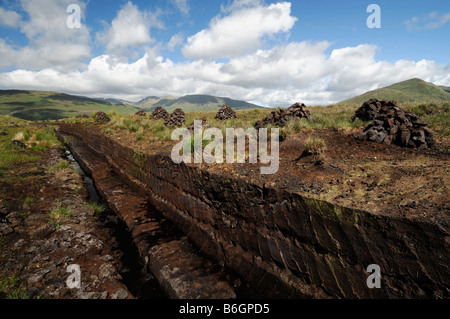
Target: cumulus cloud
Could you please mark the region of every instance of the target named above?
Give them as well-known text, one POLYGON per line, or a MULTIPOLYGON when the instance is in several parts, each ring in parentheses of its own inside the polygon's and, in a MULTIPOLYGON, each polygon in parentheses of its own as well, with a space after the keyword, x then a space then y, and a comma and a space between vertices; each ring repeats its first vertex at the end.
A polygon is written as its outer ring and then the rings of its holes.
MULTIPOLYGON (((243 53, 255 50, 261 47, 261 40, 266 36, 272 36, 280 32, 288 32, 293 26, 298 19, 290 15, 291 9, 291 4, 287 2, 282 2, 265 6, 253 1, 240 1, 231 6, 233 10, 228 14, 224 16, 218 16, 211 21, 208 28, 201 31, 187 39, 187 44, 183 47, 182 51, 185 56, 189 58, 201 58, 205 59, 216 58, 230 58, 238 56, 243 53)), ((227 13, 230 9, 226 9, 227 13)))
POLYGON ((110 25, 107 25, 105 30, 97 34, 97 40, 106 45, 106 50, 118 53, 123 53, 129 48, 137 48, 154 42, 154 39, 150 35, 150 28, 155 27, 164 28, 164 25, 159 18, 160 12, 156 12, 140 11, 137 6, 128 1, 121 9, 113 20, 110 25))
MULTIPOLYGON (((212 20, 207 28, 188 38, 181 32, 173 35, 165 45, 170 51, 184 45, 182 52, 193 60, 176 63, 159 55, 157 48, 163 46, 151 37, 151 28, 165 28, 160 18, 161 11, 150 12, 142 11, 130 1, 121 7, 116 16, 110 23, 105 23, 105 30, 97 34, 97 39, 105 45, 105 53, 95 57, 90 56, 90 32, 83 23, 81 29, 68 29, 66 25, 66 6, 72 3, 78 3, 84 12, 86 3, 79 0, 22 0, 23 16, 12 14, 10 20, 4 20, 3 25, 17 29, 25 35, 29 43, 22 47, 11 46, 6 40, 0 39, 0 68, 9 70, 0 74, 0 86, 4 88, 51 90, 96 97, 111 97, 127 99, 135 101, 150 95, 161 96, 169 95, 180 96, 187 94, 208 94, 245 100, 267 106, 287 106, 298 101, 309 105, 334 103, 359 94, 400 81, 416 77, 438 84, 450 86, 450 65, 441 65, 429 60, 414 61, 408 60, 388 61, 377 61, 376 57, 379 47, 371 44, 363 44, 345 47, 334 47, 333 43, 326 41, 307 41, 278 44, 270 47, 263 45, 267 39, 280 33, 289 33, 297 18, 291 16, 291 4, 284 2, 267 5, 262 0, 236 0, 221 8, 221 14, 212 20), (129 59, 130 51, 135 53, 134 59, 129 59)), ((445 15, 436 14, 421 24, 425 26, 432 20, 441 24, 445 15)), ((0 16, 12 13, 3 9, 0 16)))
POLYGON ((443 85, 450 85, 449 66, 443 66, 427 60, 418 61, 400 60, 393 63, 375 60, 377 46, 365 44, 353 47, 339 48, 329 51, 331 42, 294 42, 265 50, 259 50, 240 57, 233 58, 226 62, 203 60, 175 63, 158 55, 155 50, 148 49, 141 58, 131 63, 112 55, 105 54, 92 59, 85 70, 63 73, 50 69, 35 71, 18 70, 0 74, 0 85, 6 88, 51 89, 71 93, 95 96, 105 96, 135 100, 151 95, 161 96, 168 95, 179 96, 187 94, 209 94, 246 100, 268 106, 287 106, 297 101, 310 105, 334 103, 361 93, 414 77, 419 77, 425 80, 439 82, 443 85))
POLYGON ((16 48, 10 45, 4 41, 0 41, 0 52, 2 52, 2 60, 0 63, 0 68, 14 67, 32 69, 36 70, 47 67, 53 67, 60 70, 65 69, 70 69, 82 65, 83 61, 90 57, 90 49, 89 42, 90 40, 89 31, 83 23, 80 28, 69 29, 66 23, 68 15, 66 11, 68 5, 73 3, 79 5, 83 13, 86 3, 76 0, 22 0, 21 4, 23 11, 27 13, 28 19, 20 19, 18 14, 14 15, 11 10, 6 12, 14 18, 8 22, 9 26, 18 28, 27 38, 29 42, 27 46, 16 48))

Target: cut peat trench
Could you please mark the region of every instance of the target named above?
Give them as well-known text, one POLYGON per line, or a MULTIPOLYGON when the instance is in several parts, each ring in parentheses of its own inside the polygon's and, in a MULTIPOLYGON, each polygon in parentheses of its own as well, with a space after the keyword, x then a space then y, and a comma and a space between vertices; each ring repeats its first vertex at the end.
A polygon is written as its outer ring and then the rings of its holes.
POLYGON ((109 208, 108 204, 99 194, 92 179, 85 173, 79 164, 74 158, 69 149, 66 146, 66 158, 70 161, 77 171, 82 177, 88 193, 87 201, 100 205, 104 208, 97 218, 99 218, 101 227, 107 228, 111 236, 114 249, 120 251, 120 261, 122 268, 120 271, 124 283, 135 298, 152 299, 156 299, 167 298, 153 275, 145 271, 143 264, 143 260, 139 254, 138 250, 124 222, 109 208))
MULTIPOLYGON (((287 188, 280 187, 281 181, 265 178, 246 178, 241 174, 230 174, 215 166, 202 167, 173 163, 168 147, 153 145, 144 150, 123 140, 105 135, 99 125, 61 123, 58 129, 87 174, 92 176, 101 196, 106 199, 110 207, 126 224, 148 271, 152 272, 170 297, 199 298, 217 298, 240 297, 234 286, 239 284, 227 271, 222 271, 222 265, 229 267, 260 293, 250 297, 283 298, 422 298, 448 297, 449 277, 448 264, 448 219, 445 203, 440 204, 437 217, 399 214, 389 210, 372 211, 320 199, 307 192, 297 192, 298 182, 287 188), (367 285, 367 266, 375 263, 381 267, 383 281, 380 289, 370 289, 367 285), (184 235, 167 238, 168 231, 163 227, 174 224, 184 235), (201 257, 200 250, 212 259, 201 257)), ((362 157, 381 150, 368 145, 362 157)), ((297 182, 297 176, 280 175, 288 181, 297 182)), ((287 173, 294 172, 296 168, 287 168, 287 173)), ((243 173, 248 173, 251 167, 244 168, 243 173)), ((405 160, 403 151, 398 159, 405 160)), ((364 146, 358 142, 354 149, 364 146)), ((448 160, 441 158, 444 165, 448 160)))
POLYGON ((110 228, 112 235, 117 241, 119 248, 123 253, 121 261, 129 270, 122 275, 124 282, 136 298, 171 298, 194 299, 199 298, 224 299, 246 297, 264 297, 254 292, 232 271, 201 253, 197 247, 167 219, 162 216, 149 202, 143 195, 136 192, 119 177, 107 164, 97 157, 79 141, 75 137, 58 133, 58 137, 66 142, 68 159, 72 161, 84 178, 89 194, 89 200, 103 205, 109 208, 102 214, 103 226, 110 228))

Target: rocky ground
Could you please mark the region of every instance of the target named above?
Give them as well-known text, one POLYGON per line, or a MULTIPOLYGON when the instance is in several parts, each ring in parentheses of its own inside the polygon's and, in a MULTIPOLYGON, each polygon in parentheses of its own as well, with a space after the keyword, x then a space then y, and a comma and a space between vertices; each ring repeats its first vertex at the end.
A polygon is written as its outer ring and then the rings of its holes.
POLYGON ((59 147, 53 147, 44 152, 38 163, 25 164, 4 172, 0 184, 0 298, 55 298, 59 299, 84 298, 94 299, 99 298, 126 299, 134 297, 123 282, 122 274, 127 271, 121 261, 122 252, 118 248, 118 243, 111 236, 111 231, 105 226, 105 217, 95 213, 94 208, 86 202, 87 194, 83 180, 73 167, 57 166, 65 152, 59 147), (79 264, 81 272, 81 287, 70 289, 65 282, 72 273, 67 272, 68 265, 79 264))

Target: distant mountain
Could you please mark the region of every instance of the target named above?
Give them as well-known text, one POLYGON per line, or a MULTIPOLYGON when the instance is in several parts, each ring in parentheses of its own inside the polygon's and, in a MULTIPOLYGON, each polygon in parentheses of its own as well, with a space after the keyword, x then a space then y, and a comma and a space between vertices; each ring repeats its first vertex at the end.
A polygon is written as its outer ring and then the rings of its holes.
POLYGON ((0 90, 0 115, 10 115, 19 118, 29 120, 55 120, 74 116, 84 114, 90 115, 94 112, 99 111, 109 112, 114 111, 119 114, 134 113, 139 109, 135 107, 121 104, 121 105, 104 100, 99 100, 81 96, 77 96, 56 92, 38 91, 16 90, 0 90))
POLYGON ((173 97, 162 97, 164 98, 153 96, 149 96, 135 103, 136 106, 145 109, 152 109, 156 107, 155 105, 160 101, 162 101, 161 103, 165 103, 164 101, 169 100, 173 100, 177 98, 173 97))
POLYGON ((172 112, 177 108, 182 108, 185 112, 202 111, 214 111, 220 109, 225 104, 236 110, 242 109, 261 108, 261 106, 239 100, 235 100, 230 98, 207 95, 187 95, 179 98, 169 97, 158 98, 153 96, 148 97, 134 104, 137 106, 151 111, 158 106, 165 108, 168 112, 172 112))
POLYGON ((103 101, 117 104, 118 105, 124 105, 135 106, 135 102, 133 102, 121 99, 109 98, 91 98, 98 101, 103 101))
POLYGON ((200 111, 213 111, 217 110, 226 104, 236 110, 254 108, 260 108, 260 106, 243 101, 222 97, 218 97, 207 95, 187 95, 179 98, 171 97, 162 97, 150 96, 138 102, 132 102, 124 100, 111 98, 93 98, 82 96, 77 96, 63 93, 44 91, 10 90, 0 90, 0 115, 11 115, 22 119, 31 120, 53 120, 85 114, 90 115, 94 112, 99 111, 109 112, 114 111, 119 114, 130 114, 142 109, 150 111, 159 106, 164 107, 168 112, 172 112, 177 108, 182 108, 185 112, 200 111))
POLYGON ((450 101, 450 87, 440 86, 422 80, 417 78, 413 78, 402 82, 396 83, 386 87, 367 92, 361 95, 340 102, 337 104, 357 104, 359 105, 372 98, 391 100, 395 100, 399 103, 421 103, 450 101))

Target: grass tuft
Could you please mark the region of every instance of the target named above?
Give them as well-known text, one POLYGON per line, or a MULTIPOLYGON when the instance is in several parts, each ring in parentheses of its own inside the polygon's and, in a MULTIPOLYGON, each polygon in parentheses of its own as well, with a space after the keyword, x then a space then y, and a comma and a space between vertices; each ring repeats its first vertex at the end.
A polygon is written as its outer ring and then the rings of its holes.
POLYGON ((25 292, 25 288, 20 283, 19 277, 15 274, 10 275, 2 274, 0 276, 0 299, 29 299, 25 292))
POLYGON ((50 171, 55 172, 70 168, 72 168, 72 167, 69 161, 65 160, 60 160, 59 162, 50 168, 50 171))
POLYGON ((105 206, 100 204, 98 204, 94 202, 88 202, 84 204, 87 207, 93 208, 94 214, 98 214, 102 213, 105 209, 105 206))
POLYGON ((60 222, 64 219, 70 218, 72 213, 72 211, 69 207, 65 207, 61 206, 61 203, 57 203, 57 205, 50 210, 49 217, 48 223, 50 224, 54 224, 57 230, 59 228, 60 224, 60 222))
POLYGON ((309 138, 306 140, 305 147, 305 151, 310 154, 314 155, 323 154, 326 149, 326 144, 324 140, 320 138, 309 138))

